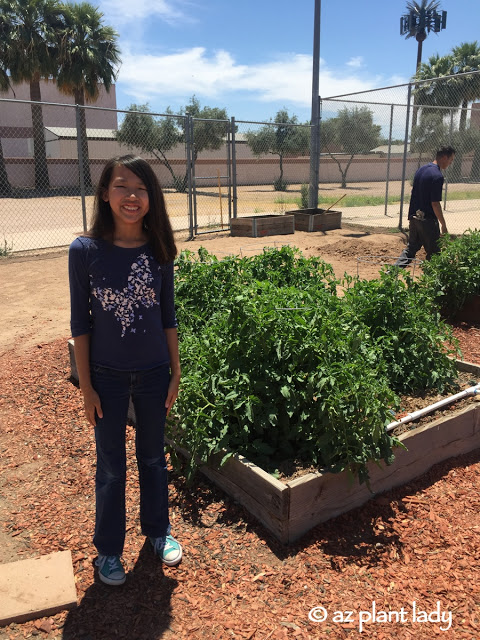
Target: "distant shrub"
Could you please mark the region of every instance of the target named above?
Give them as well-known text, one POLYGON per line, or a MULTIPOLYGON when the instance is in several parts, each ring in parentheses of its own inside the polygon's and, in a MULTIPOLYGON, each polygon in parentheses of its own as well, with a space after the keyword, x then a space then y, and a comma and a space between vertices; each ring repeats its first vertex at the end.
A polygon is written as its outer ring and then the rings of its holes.
POLYGON ((283 178, 279 177, 274 180, 273 185, 275 191, 287 191, 288 187, 288 184, 283 178))

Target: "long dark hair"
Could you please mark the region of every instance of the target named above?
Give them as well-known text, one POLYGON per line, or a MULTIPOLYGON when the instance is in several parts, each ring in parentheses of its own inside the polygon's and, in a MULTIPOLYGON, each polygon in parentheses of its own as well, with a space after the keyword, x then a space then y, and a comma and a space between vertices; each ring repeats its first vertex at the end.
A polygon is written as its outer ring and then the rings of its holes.
POLYGON ((112 241, 114 233, 114 221, 109 202, 104 201, 103 197, 109 186, 114 168, 118 166, 123 166, 131 171, 143 182, 147 189, 149 201, 149 210, 143 220, 143 227, 146 233, 155 258, 160 263, 164 264, 172 261, 177 254, 172 227, 167 214, 164 196, 157 177, 148 162, 137 156, 130 154, 111 158, 106 164, 103 170, 95 193, 94 210, 92 221, 88 236, 112 241))

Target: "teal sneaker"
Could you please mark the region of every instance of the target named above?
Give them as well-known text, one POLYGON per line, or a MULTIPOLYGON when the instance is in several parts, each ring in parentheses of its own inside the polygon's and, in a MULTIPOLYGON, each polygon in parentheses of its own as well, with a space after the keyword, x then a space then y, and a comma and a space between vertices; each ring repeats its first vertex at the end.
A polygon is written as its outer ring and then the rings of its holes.
POLYGON ((94 564, 99 568, 99 577, 102 582, 109 585, 124 585, 126 578, 125 570, 121 563, 119 556, 106 556, 99 554, 94 564))
POLYGON ((170 535, 166 535, 168 536, 155 538, 150 537, 149 539, 153 547, 155 554, 168 566, 175 566, 182 560, 182 546, 170 535))

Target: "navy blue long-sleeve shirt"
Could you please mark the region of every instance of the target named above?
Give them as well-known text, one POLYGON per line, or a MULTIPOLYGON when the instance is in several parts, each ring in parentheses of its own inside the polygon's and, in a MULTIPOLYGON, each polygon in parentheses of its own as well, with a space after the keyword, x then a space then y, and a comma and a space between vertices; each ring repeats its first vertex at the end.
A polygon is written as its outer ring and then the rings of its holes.
POLYGON ((415 216, 417 210, 423 211, 427 219, 436 219, 431 202, 441 202, 442 198, 442 190, 444 178, 440 168, 437 164, 431 162, 419 168, 415 174, 413 183, 408 216, 408 220, 415 216))
POLYGON ((173 263, 161 265, 154 258, 149 245, 132 248, 119 247, 101 239, 78 237, 69 248, 69 270, 71 305, 71 332, 73 338, 85 334, 90 334, 90 363, 119 370, 140 370, 149 369, 169 362, 169 354, 164 329, 177 327, 174 303, 174 276, 173 263))

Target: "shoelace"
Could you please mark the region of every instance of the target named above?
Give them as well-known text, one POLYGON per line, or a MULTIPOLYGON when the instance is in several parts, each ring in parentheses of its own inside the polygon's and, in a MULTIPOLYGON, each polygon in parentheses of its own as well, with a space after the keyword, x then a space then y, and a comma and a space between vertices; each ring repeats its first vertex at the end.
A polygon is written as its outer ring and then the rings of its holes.
POLYGON ((161 537, 156 539, 155 544, 155 551, 156 553, 160 553, 167 548, 168 548, 167 545, 171 546, 169 542, 164 538, 161 537))
POLYGON ((119 568, 119 562, 115 556, 109 556, 105 559, 108 563, 109 568, 111 572, 114 570, 119 568))

